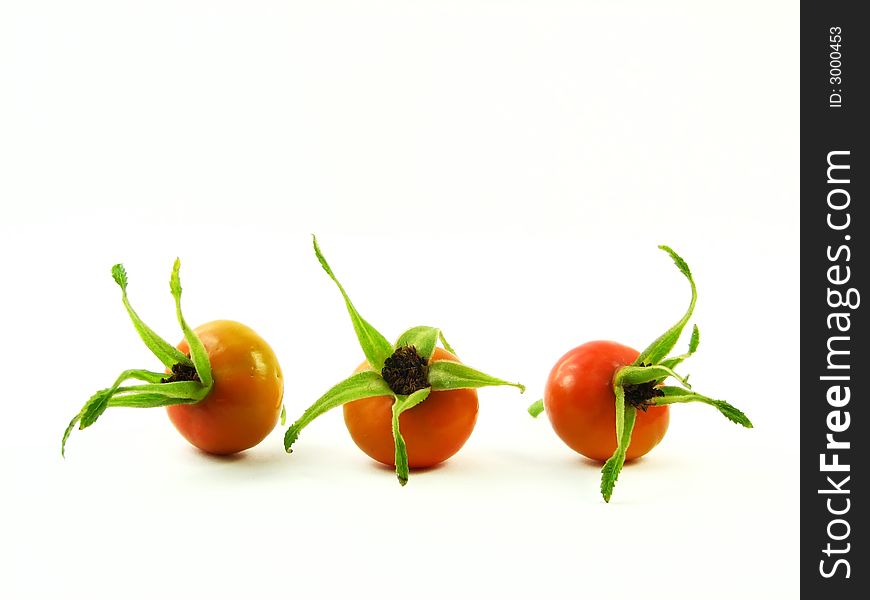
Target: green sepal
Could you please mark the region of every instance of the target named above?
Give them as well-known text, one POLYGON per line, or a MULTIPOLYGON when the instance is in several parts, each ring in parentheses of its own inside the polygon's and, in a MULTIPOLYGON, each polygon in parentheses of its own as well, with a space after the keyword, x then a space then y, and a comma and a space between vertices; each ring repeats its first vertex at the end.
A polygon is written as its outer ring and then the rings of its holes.
POLYGON ((528 407, 527 411, 532 417, 537 418, 540 414, 544 412, 545 408, 543 399, 539 399, 528 407))
POLYGON ((413 346, 419 355, 427 360, 431 358, 440 335, 440 329, 426 326, 417 326, 411 328, 402 334, 398 339, 395 345, 396 349, 407 346, 413 346))
POLYGON ((319 416, 332 409, 352 401, 375 396, 394 396, 392 391, 379 373, 372 371, 364 371, 353 375, 333 387, 307 409, 298 420, 289 427, 285 434, 284 443, 286 452, 292 452, 292 446, 297 439, 302 429, 319 416))
POLYGON ((317 242, 316 237, 312 236, 315 253, 322 267, 339 289, 343 297, 360 345, 367 360, 374 370, 380 372, 386 359, 392 354, 393 348, 383 335, 364 319, 360 316, 343 287, 334 274, 322 253, 317 242))
POLYGON ((718 400, 688 391, 682 388, 670 386, 664 386, 659 389, 664 393, 664 397, 658 397, 653 399, 653 405, 664 405, 676 403, 701 402, 714 407, 722 413, 726 418, 735 423, 747 428, 753 428, 753 425, 747 416, 741 411, 724 400, 718 400))
POLYGON ((397 478, 402 486, 407 484, 409 477, 409 466, 406 445, 400 431, 399 418, 403 412, 415 406, 427 398, 430 394, 431 388, 424 388, 414 392, 408 396, 397 395, 392 406, 392 431, 394 440, 395 452, 395 467, 397 478))
POLYGON ((189 326, 183 316, 180 302, 182 290, 179 277, 180 259, 176 258, 171 274, 170 285, 170 290, 175 302, 177 319, 190 350, 191 360, 204 387, 210 389, 213 384, 213 377, 208 353, 199 337, 189 326))
POLYGON ((445 360, 438 360, 430 363, 428 377, 433 391, 440 391, 473 388, 479 388, 491 386, 512 386, 518 388, 523 393, 526 387, 519 383, 514 383, 488 375, 458 362, 445 360))
POLYGON ((129 399, 141 394, 157 395, 173 404, 189 404, 196 403, 204 399, 208 394, 210 389, 200 382, 194 381, 178 381, 172 382, 119 387, 108 401, 108 407, 132 407, 143 408, 168 406, 163 402, 148 405, 139 399, 136 400, 135 404, 131 404, 129 399))
POLYGON ((699 346, 700 336, 698 327, 694 324, 687 352, 679 356, 667 357, 678 341, 694 310, 697 299, 697 290, 688 264, 671 248, 663 245, 658 247, 670 255, 676 266, 689 282, 691 287, 691 300, 688 308, 681 319, 645 349, 632 364, 618 369, 613 380, 616 411, 616 426, 617 448, 602 469, 601 491, 605 501, 609 502, 616 482, 623 466, 637 415, 637 408, 625 402, 625 390, 623 386, 650 383, 664 395, 651 397, 645 405, 663 405, 688 402, 702 402, 715 407, 728 419, 745 427, 753 427, 744 413, 727 402, 710 398, 691 391, 687 376, 683 377, 674 371, 675 367, 694 354, 699 346), (675 378, 683 387, 660 385, 668 378, 675 378))
POLYGON ((614 383, 617 388, 625 385, 646 383, 654 381, 661 381, 670 377, 675 378, 687 387, 691 387, 688 383, 687 378, 680 375, 671 369, 663 365, 640 366, 629 365, 619 368, 614 378, 614 383))
POLYGON ((689 281, 691 288, 691 299, 689 307, 681 319, 647 347, 638 357, 633 364, 637 365, 650 364, 659 364, 675 346, 683 330, 691 317, 694 310, 697 298, 697 290, 689 266, 674 250, 667 246, 661 244, 660 248, 669 254, 680 271, 689 281))
POLYGON ((191 356, 189 357, 161 338, 141 320, 132 307, 127 296, 128 276, 122 264, 115 264, 112 269, 113 279, 122 291, 122 300, 134 326, 144 343, 168 369, 180 364, 194 367, 200 381, 166 381, 171 375, 138 369, 125 371, 118 377, 112 387, 101 390, 92 396, 79 412, 70 422, 63 434, 61 452, 65 457, 65 445, 76 423, 81 430, 93 425, 108 407, 125 407, 148 408, 197 403, 203 400, 210 392, 214 382, 208 354, 199 337, 187 324, 183 316, 180 303, 181 287, 179 274, 180 260, 175 260, 170 280, 170 289, 175 301, 177 318, 190 348, 191 356), (145 381, 144 385, 121 387, 121 383, 131 379, 145 381))
POLYGON ((630 405, 625 405, 624 400, 620 403, 624 406, 623 419, 621 423, 621 435, 618 439, 618 446, 614 453, 606 462, 602 469, 601 488, 601 492, 605 502, 609 502, 613 492, 616 482, 625 462, 626 452, 631 440, 631 436, 636 420, 637 409, 630 405))
POLYGON ((98 391, 88 400, 76 416, 71 420, 62 437, 62 456, 65 456, 65 445, 75 425, 79 423, 79 430, 84 429, 92 425, 108 407, 110 398, 120 387, 123 382, 134 379, 151 383, 160 382, 167 375, 160 373, 138 369, 123 371, 116 379, 112 387, 98 391))
POLYGON ((120 263, 112 266, 112 277, 122 291, 122 301, 135 329, 144 343, 160 362, 169 368, 179 363, 193 367, 193 362, 174 346, 163 339, 142 321, 130 304, 127 293, 128 278, 125 268, 120 263))

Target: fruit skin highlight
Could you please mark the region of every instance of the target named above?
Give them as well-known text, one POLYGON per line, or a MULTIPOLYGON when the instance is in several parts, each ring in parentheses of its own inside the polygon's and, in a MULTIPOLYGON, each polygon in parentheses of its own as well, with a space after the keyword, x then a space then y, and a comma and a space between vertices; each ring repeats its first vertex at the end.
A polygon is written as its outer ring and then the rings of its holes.
MULTIPOLYGON (((477 388, 506 385, 525 390, 524 386, 493 377, 462 364, 438 328, 426 326, 411 327, 392 344, 359 314, 320 250, 317 240, 313 238, 314 252, 321 266, 340 291, 366 361, 348 378, 334 386, 308 408, 285 432, 285 450, 290 453, 302 430, 319 416, 342 405, 347 428, 358 447, 376 461, 394 467, 398 481, 404 486, 408 483, 410 469, 433 466, 450 458, 465 444, 474 427, 478 411, 477 388)), ((378 278, 380 287, 387 293, 393 293, 391 285, 378 278)))
MULTIPOLYGON (((282 406, 284 380, 278 360, 270 346, 255 331, 243 324, 228 320, 219 320, 204 324, 194 330, 207 350, 214 375, 214 388, 200 403, 172 405, 166 408, 170 420, 182 436, 199 449, 211 454, 224 455, 236 453, 256 446, 273 430, 278 421, 282 406)), ((188 342, 183 341, 177 346, 182 353, 189 353, 188 342)))
POLYGON ((71 432, 77 425, 80 430, 92 426, 108 407, 154 408, 166 407, 171 422, 190 443, 208 453, 222 455, 236 453, 255 446, 271 432, 283 411, 283 376, 276 356, 267 343, 249 327, 237 322, 224 320, 207 323, 194 330, 188 326, 181 309, 180 261, 176 259, 170 279, 170 290, 175 302, 176 316, 185 338, 177 347, 171 345, 145 324, 131 306, 127 295, 128 277, 123 265, 116 264, 111 275, 122 291, 122 302, 140 338, 164 367, 164 372, 136 369, 124 370, 111 387, 97 391, 71 420, 62 437, 62 455, 71 432), (145 383, 123 385, 131 380, 145 383))
POLYGON ((689 266, 677 253, 667 246, 658 246, 669 255, 691 285, 691 302, 683 317, 641 352, 612 341, 592 341, 577 347, 565 354, 552 369, 548 378, 543 399, 532 404, 527 411, 535 418, 545 411, 556 433, 573 450, 591 459, 602 462, 601 494, 606 502, 610 501, 615 484, 626 460, 632 460, 648 453, 663 439, 669 425, 669 404, 699 402, 713 406, 734 423, 752 429, 752 424, 745 414, 724 400, 718 400, 696 393, 686 378, 673 370, 697 350, 700 338, 698 327, 694 325, 687 353, 669 357, 693 313, 697 299, 697 290, 689 266), (675 380, 679 385, 664 385, 668 379, 675 380))

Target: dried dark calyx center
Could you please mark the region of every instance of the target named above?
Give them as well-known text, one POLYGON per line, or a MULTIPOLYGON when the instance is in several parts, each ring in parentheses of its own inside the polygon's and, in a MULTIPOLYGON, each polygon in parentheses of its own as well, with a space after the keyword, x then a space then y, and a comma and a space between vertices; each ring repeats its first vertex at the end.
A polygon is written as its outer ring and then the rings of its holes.
POLYGON ((429 387, 428 376, 428 358, 420 356, 414 346, 404 346, 395 350, 393 354, 385 360, 381 375, 394 393, 401 395, 408 395, 418 390, 429 387))
POLYGON ((183 381, 200 381, 199 376, 194 366, 178 363, 172 366, 170 376, 162 379, 162 383, 167 383, 183 381))
POLYGON ((652 381, 650 382, 635 384, 627 384, 623 386, 626 402, 636 408, 646 411, 649 406, 655 405, 651 400, 658 397, 663 397, 664 393, 656 386, 658 382, 652 381))

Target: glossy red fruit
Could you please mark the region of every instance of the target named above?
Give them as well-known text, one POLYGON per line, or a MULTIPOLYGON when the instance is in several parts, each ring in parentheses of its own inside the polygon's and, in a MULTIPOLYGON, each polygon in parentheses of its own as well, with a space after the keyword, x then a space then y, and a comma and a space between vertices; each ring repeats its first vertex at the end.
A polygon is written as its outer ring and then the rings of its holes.
MULTIPOLYGON (((578 346, 561 357, 550 372, 544 394, 544 406, 554 430, 565 443, 577 452, 591 459, 604 462, 613 454, 617 446, 615 430, 615 396, 613 390, 613 378, 619 368, 632 363, 638 357, 639 351, 612 341, 594 341, 578 346)), ((654 406, 638 412, 626 458, 630 460, 644 455, 654 448, 664 437, 669 425, 669 406, 654 406)))

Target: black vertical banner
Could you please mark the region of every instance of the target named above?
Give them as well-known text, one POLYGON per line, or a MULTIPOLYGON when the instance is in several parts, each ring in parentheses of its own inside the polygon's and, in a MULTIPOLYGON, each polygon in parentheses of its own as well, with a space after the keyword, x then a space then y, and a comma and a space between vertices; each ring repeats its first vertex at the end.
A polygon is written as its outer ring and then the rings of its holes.
POLYGON ((870 166, 868 118, 870 99, 868 95, 870 22, 866 17, 867 2, 834 2, 818 0, 801 2, 800 96, 801 106, 801 354, 800 365, 801 391, 801 589, 809 598, 866 598, 870 587, 870 566, 867 562, 869 538, 866 529, 868 495, 858 490, 868 490, 867 447, 870 442, 870 365, 867 361, 869 296, 867 242, 870 232, 870 166))

